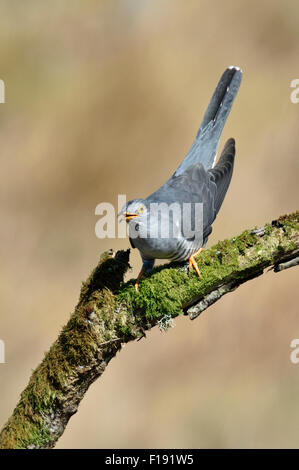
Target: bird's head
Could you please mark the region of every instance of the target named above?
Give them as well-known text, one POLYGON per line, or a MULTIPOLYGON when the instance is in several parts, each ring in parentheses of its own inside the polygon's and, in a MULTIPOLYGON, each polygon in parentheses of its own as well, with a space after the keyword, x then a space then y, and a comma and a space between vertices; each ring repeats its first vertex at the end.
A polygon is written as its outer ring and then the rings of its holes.
POLYGON ((122 209, 118 215, 120 215, 118 216, 124 215, 126 222, 130 222, 130 220, 136 220, 136 221, 141 219, 145 216, 147 212, 146 201, 142 199, 133 199, 135 200, 128 201, 122 209))

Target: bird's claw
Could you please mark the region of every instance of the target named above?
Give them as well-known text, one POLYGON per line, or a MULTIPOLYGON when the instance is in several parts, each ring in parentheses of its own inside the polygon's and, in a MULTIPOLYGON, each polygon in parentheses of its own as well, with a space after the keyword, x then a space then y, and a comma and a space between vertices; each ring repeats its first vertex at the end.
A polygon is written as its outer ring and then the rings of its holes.
POLYGON ((195 269, 199 277, 201 277, 201 274, 196 261, 194 257, 201 253, 204 249, 205 248, 200 248, 197 252, 190 256, 189 261, 189 272, 191 271, 192 267, 195 269))

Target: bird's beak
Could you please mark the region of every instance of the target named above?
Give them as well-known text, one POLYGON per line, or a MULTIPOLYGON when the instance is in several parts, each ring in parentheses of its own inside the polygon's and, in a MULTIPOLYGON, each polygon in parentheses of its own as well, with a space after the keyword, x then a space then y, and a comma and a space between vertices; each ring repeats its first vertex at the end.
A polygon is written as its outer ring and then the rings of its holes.
POLYGON ((125 212, 124 216, 125 215, 126 222, 128 222, 132 219, 138 216, 138 214, 133 213, 125 212))

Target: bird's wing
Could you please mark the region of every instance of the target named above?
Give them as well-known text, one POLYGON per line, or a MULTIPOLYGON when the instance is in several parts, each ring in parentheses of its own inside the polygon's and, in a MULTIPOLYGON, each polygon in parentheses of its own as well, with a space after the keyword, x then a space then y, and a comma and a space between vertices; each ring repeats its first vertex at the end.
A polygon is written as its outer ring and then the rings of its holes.
POLYGON ((214 202, 217 189, 214 181, 210 174, 206 172, 202 164, 198 163, 187 168, 187 170, 179 175, 174 175, 161 187, 147 198, 147 203, 168 203, 166 204, 178 203, 182 204, 187 203, 195 204, 196 203, 203 203, 203 241, 208 237, 212 230, 211 225, 215 218, 216 214, 214 207, 214 202))
POLYGON ((220 79, 212 97, 196 137, 194 142, 189 152, 174 174, 178 176, 183 173, 188 167, 200 162, 207 171, 214 166, 220 138, 224 126, 239 88, 242 77, 242 72, 240 68, 232 66, 226 69, 220 79))
POLYGON ((231 180, 232 175, 233 171, 235 154, 235 140, 231 137, 226 143, 219 159, 215 167, 207 172, 211 175, 211 177, 217 188, 215 197, 214 202, 214 206, 216 214, 217 214, 222 204, 231 180))
POLYGON ((231 138, 226 143, 218 162, 214 168, 206 171, 201 163, 199 163, 189 166, 184 172, 179 175, 174 175, 161 187, 146 199, 150 202, 171 204, 175 202, 184 203, 203 203, 203 239, 207 238, 212 230, 211 226, 222 204, 231 180, 234 165, 235 151, 235 141, 231 138))

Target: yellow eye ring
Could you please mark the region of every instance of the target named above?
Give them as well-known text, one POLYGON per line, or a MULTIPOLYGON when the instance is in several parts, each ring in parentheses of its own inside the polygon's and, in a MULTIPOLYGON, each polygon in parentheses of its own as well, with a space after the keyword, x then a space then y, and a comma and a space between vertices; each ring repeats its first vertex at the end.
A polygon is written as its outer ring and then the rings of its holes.
POLYGON ((145 210, 145 206, 143 205, 142 205, 138 208, 137 213, 142 214, 143 214, 145 210))

